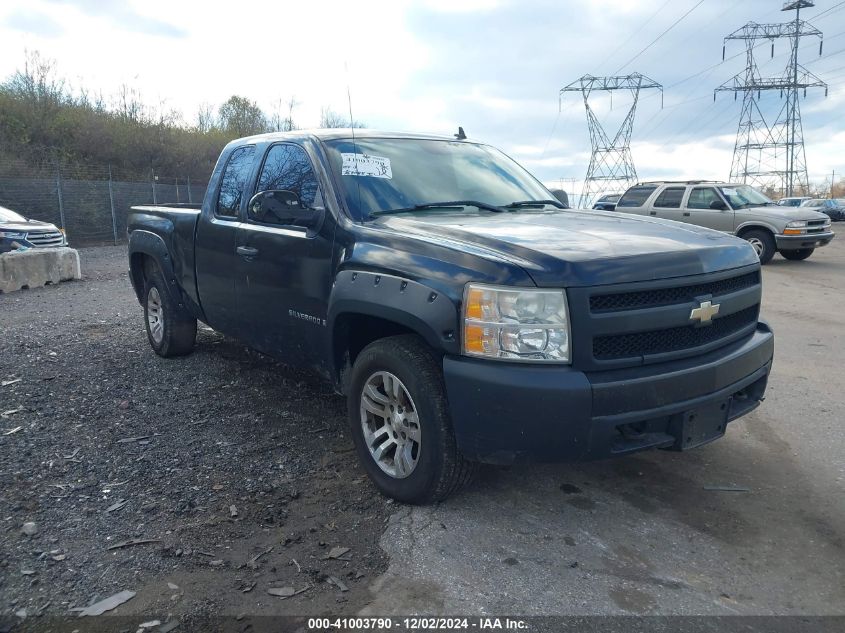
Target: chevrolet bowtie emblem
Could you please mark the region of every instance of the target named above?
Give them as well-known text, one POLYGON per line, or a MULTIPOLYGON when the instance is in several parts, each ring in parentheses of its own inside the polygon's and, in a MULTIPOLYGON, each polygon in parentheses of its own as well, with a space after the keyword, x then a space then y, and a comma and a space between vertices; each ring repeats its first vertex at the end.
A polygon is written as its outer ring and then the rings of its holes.
POLYGON ((699 307, 692 310, 690 314, 690 320, 697 320, 704 324, 711 323, 713 316, 719 313, 720 304, 712 304, 711 301, 703 301, 699 307))

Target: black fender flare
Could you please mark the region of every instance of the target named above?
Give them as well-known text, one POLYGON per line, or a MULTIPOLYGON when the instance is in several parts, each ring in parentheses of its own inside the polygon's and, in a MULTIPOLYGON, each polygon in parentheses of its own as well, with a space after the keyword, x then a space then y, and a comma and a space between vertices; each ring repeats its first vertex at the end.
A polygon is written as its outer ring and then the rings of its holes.
POLYGON ((167 286, 172 298, 181 306, 184 304, 182 294, 176 281, 171 257, 164 241, 161 236, 149 231, 136 229, 130 233, 128 251, 130 263, 130 278, 139 302, 143 304, 143 270, 136 270, 136 255, 140 254, 150 257, 155 261, 168 283, 167 286))
POLYGON ((459 320, 458 307, 449 296, 422 283, 398 276, 368 271, 343 270, 337 274, 331 291, 327 319, 327 325, 331 340, 330 347, 334 347, 335 324, 339 316, 348 313, 375 317, 397 323, 419 334, 436 350, 449 354, 458 354, 460 350, 459 320))

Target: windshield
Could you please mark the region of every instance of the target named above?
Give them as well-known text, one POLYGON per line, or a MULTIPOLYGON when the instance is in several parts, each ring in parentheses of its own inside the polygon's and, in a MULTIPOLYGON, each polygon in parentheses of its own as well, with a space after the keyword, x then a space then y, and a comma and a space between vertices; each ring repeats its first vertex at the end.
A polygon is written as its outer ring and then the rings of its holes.
POLYGON ((736 185, 732 186, 727 186, 719 188, 722 193, 734 209, 750 206, 758 206, 770 204, 774 204, 773 201, 759 191, 748 185, 736 185))
POLYGON ((845 198, 840 198, 836 199, 833 199, 833 202, 838 206, 845 206, 845 198))
MULTIPOLYGON (((518 201, 554 199, 553 195, 523 168, 502 153, 489 146, 443 140, 397 139, 368 139, 359 140, 344 139, 326 142, 333 169, 340 177, 343 196, 354 218, 365 219, 376 213, 447 201, 475 201, 497 206, 504 206, 518 201)), ((419 212, 490 213, 472 206, 454 207, 419 212)))
POLYGON ((25 222, 26 218, 17 213, 6 208, 0 206, 0 223, 25 222))

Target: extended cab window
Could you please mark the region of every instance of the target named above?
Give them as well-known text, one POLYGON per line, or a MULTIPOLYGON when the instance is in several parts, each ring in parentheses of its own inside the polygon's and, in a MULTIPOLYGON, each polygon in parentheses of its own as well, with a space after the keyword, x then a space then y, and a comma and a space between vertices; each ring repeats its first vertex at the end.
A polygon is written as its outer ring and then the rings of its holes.
POLYGON ((617 209, 621 207, 641 207, 657 187, 654 185, 644 185, 630 188, 619 200, 616 205, 617 209))
POLYGON ((318 181, 307 154, 301 147, 291 144, 278 144, 270 148, 259 176, 256 192, 272 190, 286 190, 296 192, 305 207, 321 206, 318 181))
POLYGON ((712 202, 721 200, 721 199, 714 189, 710 187, 706 188, 696 188, 691 191, 687 205, 688 208, 693 209, 709 209, 712 202))
POLYGON ((685 187, 668 187, 663 190, 654 202, 654 207, 665 208, 680 208, 683 196, 685 191, 685 187))
POLYGON ((234 150, 230 156, 222 176, 216 211, 216 215, 224 217, 237 217, 252 167, 255 146, 246 146, 234 150))

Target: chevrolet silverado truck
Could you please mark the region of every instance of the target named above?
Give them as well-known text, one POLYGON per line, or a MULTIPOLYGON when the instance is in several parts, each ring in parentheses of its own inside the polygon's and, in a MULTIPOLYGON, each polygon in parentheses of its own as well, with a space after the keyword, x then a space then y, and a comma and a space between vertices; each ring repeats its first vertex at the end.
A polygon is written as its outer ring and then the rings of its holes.
POLYGON ((326 130, 253 136, 227 144, 214 168, 202 205, 134 206, 128 218, 130 278, 144 313, 149 345, 163 358, 187 354, 193 349, 198 321, 288 365, 318 372, 346 397, 352 438, 362 465, 380 492, 403 502, 424 503, 445 498, 470 478, 478 463, 510 464, 522 460, 571 461, 621 456, 648 449, 688 450, 724 436, 727 424, 756 408, 763 398, 773 358, 773 333, 760 318, 761 270, 758 253, 745 241, 721 232, 648 217, 566 209, 541 183, 499 150, 470 140, 358 130, 326 130))

